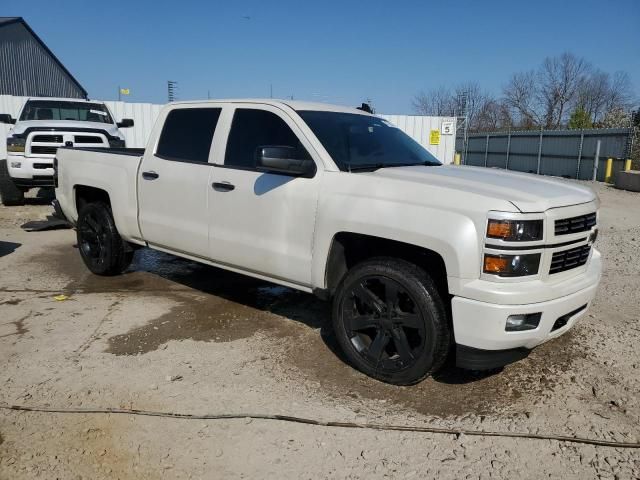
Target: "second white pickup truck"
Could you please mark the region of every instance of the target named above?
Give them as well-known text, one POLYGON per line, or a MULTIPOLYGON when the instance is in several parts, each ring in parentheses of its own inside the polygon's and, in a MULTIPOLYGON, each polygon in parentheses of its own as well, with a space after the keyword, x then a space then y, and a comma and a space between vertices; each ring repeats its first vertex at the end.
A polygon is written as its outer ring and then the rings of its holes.
POLYGON ((230 100, 170 104, 161 112, 145 150, 58 149, 56 164, 56 193, 62 212, 76 226, 79 251, 89 270, 102 276, 122 273, 130 263, 135 248, 148 247, 318 295, 333 302, 333 325, 337 339, 350 363, 369 376, 394 384, 414 384, 440 368, 451 353, 460 367, 479 370, 497 368, 525 357, 533 347, 565 333, 586 311, 595 294, 601 275, 601 256, 593 246, 597 234, 598 198, 589 188, 557 180, 490 169, 441 165, 430 153, 388 122, 358 109, 302 102, 265 100, 230 100))

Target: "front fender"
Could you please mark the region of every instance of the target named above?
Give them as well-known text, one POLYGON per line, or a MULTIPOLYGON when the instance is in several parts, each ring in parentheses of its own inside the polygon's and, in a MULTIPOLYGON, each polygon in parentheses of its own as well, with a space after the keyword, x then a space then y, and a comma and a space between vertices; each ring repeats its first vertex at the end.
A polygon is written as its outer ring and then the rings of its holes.
POLYGON ((318 212, 312 269, 312 282, 315 287, 326 288, 325 274, 331 246, 335 235, 341 232, 357 233, 406 243, 434 251, 443 258, 448 277, 467 278, 478 278, 481 250, 479 243, 479 235, 474 221, 463 213, 387 199, 334 194, 324 200, 318 212))

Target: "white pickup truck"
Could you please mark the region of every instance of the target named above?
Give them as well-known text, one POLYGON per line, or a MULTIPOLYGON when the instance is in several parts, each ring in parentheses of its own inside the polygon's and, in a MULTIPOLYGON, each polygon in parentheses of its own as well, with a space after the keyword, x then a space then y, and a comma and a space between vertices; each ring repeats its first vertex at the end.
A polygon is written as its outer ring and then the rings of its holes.
POLYGON ((107 151, 63 148, 57 151, 57 198, 63 214, 76 226, 79 251, 89 270, 100 275, 116 275, 127 269, 136 247, 148 247, 318 295, 333 302, 333 325, 336 337, 348 360, 359 370, 382 381, 397 384, 414 384, 441 367, 450 353, 459 367, 478 370, 497 368, 525 357, 533 347, 565 333, 586 311, 595 294, 601 275, 601 255, 595 248, 599 200, 590 188, 563 181, 490 169, 441 165, 430 153, 388 122, 358 109, 303 102, 264 100, 230 100, 168 104, 160 114, 145 150, 107 151))
POLYGON ((105 103, 91 100, 56 98, 30 98, 25 102, 16 120, 9 114, 0 114, 0 122, 13 125, 8 134, 7 143, 7 159, 0 162, 0 197, 4 205, 19 205, 24 203, 24 193, 33 187, 53 187, 53 159, 59 146, 68 146, 109 148, 125 148, 125 139, 119 129, 134 126, 133 120, 125 119, 116 123, 105 103))

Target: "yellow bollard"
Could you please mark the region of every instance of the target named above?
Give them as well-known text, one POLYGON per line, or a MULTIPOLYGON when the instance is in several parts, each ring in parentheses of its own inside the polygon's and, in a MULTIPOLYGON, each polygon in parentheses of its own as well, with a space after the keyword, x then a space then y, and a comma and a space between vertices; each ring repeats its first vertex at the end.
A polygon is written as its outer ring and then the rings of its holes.
POLYGON ((613 160, 612 158, 608 158, 606 163, 605 178, 605 182, 607 183, 611 183, 612 179, 612 172, 613 160))
POLYGON ((460 165, 461 155, 460 153, 455 153, 454 158, 454 164, 456 165, 460 165))
POLYGON ((625 159, 624 171, 630 171, 631 169, 632 160, 631 159, 627 159, 626 161, 625 159))

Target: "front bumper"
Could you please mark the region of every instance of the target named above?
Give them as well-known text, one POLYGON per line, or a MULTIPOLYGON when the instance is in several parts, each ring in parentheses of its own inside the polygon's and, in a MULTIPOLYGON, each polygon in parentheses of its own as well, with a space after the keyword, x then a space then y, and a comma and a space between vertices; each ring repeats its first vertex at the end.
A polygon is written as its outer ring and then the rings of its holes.
POLYGON ((601 274, 601 256, 595 249, 586 271, 574 280, 583 288, 570 294, 543 302, 515 305, 490 303, 456 296, 452 300, 452 315, 455 339, 458 346, 490 352, 518 349, 514 356, 524 353, 521 349, 529 350, 542 343, 559 336, 568 331, 585 312, 595 296, 601 274), (507 317, 511 315, 537 313, 542 313, 538 327, 532 330, 512 332, 505 331, 507 317))
POLYGON ((28 188, 33 187, 45 187, 54 186, 54 174, 53 163, 54 159, 51 157, 34 157, 30 156, 7 154, 7 166, 9 174, 16 186, 28 188), (20 167, 12 167, 16 162, 20 163, 20 167))

